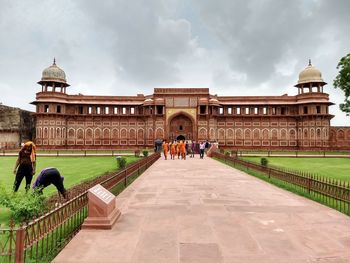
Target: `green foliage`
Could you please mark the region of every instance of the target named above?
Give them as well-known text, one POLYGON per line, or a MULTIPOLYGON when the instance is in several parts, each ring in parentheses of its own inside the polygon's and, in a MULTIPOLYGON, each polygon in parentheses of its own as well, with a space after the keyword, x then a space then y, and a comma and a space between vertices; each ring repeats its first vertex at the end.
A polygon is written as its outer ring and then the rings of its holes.
POLYGON ((261 165, 266 167, 268 164, 268 159, 266 158, 262 158, 261 157, 260 162, 261 165))
POLYGON ((147 157, 149 154, 148 150, 143 150, 143 152, 142 152, 144 157, 147 157))
POLYGON ((230 151, 225 151, 224 155, 225 153, 225 156, 230 156, 230 151))
POLYGON ((127 164, 126 158, 121 156, 117 156, 116 159, 118 164, 118 168, 120 169, 124 169, 126 166, 126 162, 127 164))
POLYGON ((344 103, 339 105, 341 110, 346 113, 350 113, 350 98, 349 100, 350 94, 350 53, 345 56, 341 58, 337 66, 337 69, 340 69, 338 74, 333 82, 334 88, 340 88, 345 94, 345 98, 344 103))
POLYGON ((27 222, 31 220, 35 216, 46 211, 45 197, 36 191, 32 191, 26 194, 22 193, 8 193, 5 188, 2 184, 0 187, 0 205, 1 205, 10 209, 12 215, 16 223, 27 222))
MULTIPOLYGON (((330 178, 334 179, 338 179, 346 182, 350 182, 350 177, 349 173, 350 169, 350 158, 304 158, 298 157, 300 158, 291 157, 293 158, 283 157, 268 157, 269 165, 284 168, 306 172, 316 174, 330 178)), ((252 161, 256 163, 260 163, 260 157, 245 157, 242 159, 252 161)))
MULTIPOLYGON (((115 158, 111 157, 104 157, 100 156, 96 157, 91 156, 87 157, 44 157, 40 156, 37 160, 37 172, 33 179, 39 174, 41 170, 47 167, 56 167, 65 178, 64 185, 66 189, 79 184, 84 181, 88 180, 103 174, 116 171, 118 169, 115 158)), ((12 157, 5 156, 0 158, 0 182, 4 185, 5 189, 12 189, 15 176, 13 173, 13 168, 17 158, 16 156, 12 157)), ((0 225, 8 224, 11 211, 0 204, 0 225)), ((55 186, 51 185, 44 189, 44 196, 48 197, 58 192, 55 186)), ((128 164, 138 160, 138 157, 130 156, 125 156, 128 164)), ((25 182, 23 180, 18 192, 18 194, 24 194, 25 182)))

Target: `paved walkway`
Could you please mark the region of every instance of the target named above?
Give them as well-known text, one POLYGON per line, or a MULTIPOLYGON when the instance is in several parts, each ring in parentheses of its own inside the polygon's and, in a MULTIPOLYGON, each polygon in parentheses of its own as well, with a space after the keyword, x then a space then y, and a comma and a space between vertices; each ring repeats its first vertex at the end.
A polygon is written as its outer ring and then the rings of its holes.
POLYGON ((200 160, 196 155, 196 159, 180 160, 159 160, 120 195, 117 202, 123 215, 112 230, 82 230, 56 258, 53 262, 83 262, 162 263, 249 262, 287 263, 296 262, 350 262, 350 218, 336 211, 283 190, 208 158, 200 160))

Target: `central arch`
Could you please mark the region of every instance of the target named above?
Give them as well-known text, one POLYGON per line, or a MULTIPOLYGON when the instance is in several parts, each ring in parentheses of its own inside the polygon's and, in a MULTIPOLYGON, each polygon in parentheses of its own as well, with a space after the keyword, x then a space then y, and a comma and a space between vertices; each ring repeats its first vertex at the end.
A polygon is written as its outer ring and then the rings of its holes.
POLYGON ((177 114, 170 119, 168 125, 168 136, 169 140, 190 140, 194 139, 195 131, 194 122, 190 115, 180 112, 181 113, 177 114))

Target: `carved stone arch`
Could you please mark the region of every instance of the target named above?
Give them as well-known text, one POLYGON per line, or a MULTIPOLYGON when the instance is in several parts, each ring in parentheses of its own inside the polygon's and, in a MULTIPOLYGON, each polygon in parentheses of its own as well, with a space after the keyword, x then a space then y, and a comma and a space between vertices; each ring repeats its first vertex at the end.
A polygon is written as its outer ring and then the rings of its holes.
POLYGON ((110 129, 108 128, 104 128, 103 131, 103 138, 109 140, 110 138, 110 129))
POLYGON ((344 140, 345 138, 345 133, 343 129, 341 129, 337 131, 337 139, 340 140, 344 140))
POLYGON ((137 139, 139 140, 143 140, 144 138, 144 129, 143 128, 139 128, 137 132, 137 139))
POLYGON ((317 128, 316 131, 316 139, 318 140, 322 139, 321 128, 317 128))
POLYGON ((135 140, 136 138, 136 129, 132 128, 130 128, 129 131, 129 139, 131 139, 135 140))
POLYGON ((326 140, 328 140, 328 128, 324 127, 322 130, 322 138, 326 140))
POLYGON ((156 129, 156 139, 164 139, 164 129, 159 127, 157 128, 156 129))
POLYGON ((93 132, 92 128, 87 128, 85 131, 85 139, 88 140, 92 140, 93 138, 93 132))
MULTIPOLYGON (((196 139, 197 132, 195 117, 185 111, 182 110, 175 112, 170 115, 167 121, 167 133, 170 140, 174 139, 180 135, 184 136, 187 139, 196 139)), ((156 138, 160 137, 157 134, 158 131, 156 129, 156 138)), ((163 131, 163 137, 161 138, 164 138, 164 128, 163 131)))
POLYGON ((235 135, 235 139, 239 140, 243 139, 243 132, 241 128, 237 128, 239 129, 236 129, 235 135))
POLYGON ((68 139, 75 139, 75 129, 73 128, 69 128, 68 131, 68 139))
POLYGON ((58 127, 56 129, 56 138, 61 138, 62 136, 61 129, 62 128, 58 127))
POLYGON ((82 128, 78 128, 80 129, 77 129, 76 134, 77 139, 79 140, 83 140, 84 138, 84 130, 82 128))
POLYGON ((153 130, 154 129, 150 128, 148 130, 148 139, 154 139, 154 135, 153 130))
POLYGON ((95 128, 94 133, 94 139, 97 140, 102 139, 102 132, 101 128, 95 128))
POLYGON ((200 128, 199 129, 199 134, 198 138, 203 140, 206 139, 207 139, 207 129, 203 127, 202 127, 200 128))
POLYGON ((314 140, 315 138, 315 132, 314 128, 311 128, 310 131, 310 139, 314 140))
POLYGON ((47 139, 48 137, 48 129, 46 126, 44 129, 43 138, 47 139))
POLYGON ((265 128, 264 130, 263 128, 262 135, 262 139, 267 140, 270 138, 269 134, 269 130, 265 128))
POLYGON ((296 130, 292 128, 292 129, 289 130, 289 139, 291 140, 295 140, 296 138, 296 130))
POLYGON ((216 140, 216 133, 214 128, 210 128, 209 133, 209 139, 212 140, 216 140))
POLYGON ((303 133, 303 139, 306 140, 304 139, 309 139, 309 138, 308 134, 309 136, 308 129, 306 128, 304 128, 303 133))
POLYGON ((251 129, 250 128, 246 128, 244 131, 244 139, 246 140, 250 140, 251 138, 251 129))
POLYGON ((350 129, 348 129, 347 132, 347 136, 346 136, 349 141, 350 139, 350 129))
POLYGON ((220 140, 224 140, 225 138, 225 130, 223 128, 219 128, 221 129, 218 129, 218 139, 220 140))
POLYGON ((278 140, 278 130, 276 129, 272 129, 271 132, 271 139, 274 140, 278 140))
POLYGON ((256 128, 253 130, 253 139, 256 140, 260 140, 260 129, 256 128))
POLYGON ((119 139, 119 129, 115 128, 113 128, 112 131, 112 139, 117 140, 115 139, 119 139))
POLYGON ((127 129, 125 128, 121 128, 120 131, 120 138, 122 139, 126 139, 127 137, 127 129))
POLYGON ((287 140, 287 130, 283 128, 283 129, 280 130, 280 136, 281 140, 287 140))
POLYGON ((233 139, 234 137, 234 132, 232 128, 228 128, 226 131, 226 138, 229 139, 233 139))

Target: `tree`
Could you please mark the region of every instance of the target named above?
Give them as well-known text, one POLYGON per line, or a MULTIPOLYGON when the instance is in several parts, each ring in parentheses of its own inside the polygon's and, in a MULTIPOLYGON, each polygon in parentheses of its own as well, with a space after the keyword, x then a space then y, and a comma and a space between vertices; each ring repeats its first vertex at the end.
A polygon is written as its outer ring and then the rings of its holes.
POLYGON ((333 84, 335 88, 339 88, 344 91, 345 94, 345 98, 344 103, 340 104, 339 106, 342 111, 347 113, 348 115, 350 112, 350 53, 345 56, 341 58, 337 66, 337 69, 340 69, 338 74, 335 79, 333 84))

